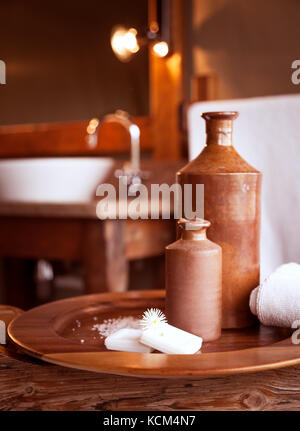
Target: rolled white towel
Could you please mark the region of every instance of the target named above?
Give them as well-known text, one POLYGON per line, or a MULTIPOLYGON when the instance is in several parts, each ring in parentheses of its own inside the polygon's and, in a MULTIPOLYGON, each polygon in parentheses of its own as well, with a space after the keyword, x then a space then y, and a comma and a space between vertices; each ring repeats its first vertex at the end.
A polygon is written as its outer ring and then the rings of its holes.
POLYGON ((296 263, 288 263, 280 266, 259 286, 252 291, 249 302, 250 308, 252 313, 257 316, 261 323, 267 326, 287 327, 291 328, 294 321, 300 320, 300 265, 296 263))

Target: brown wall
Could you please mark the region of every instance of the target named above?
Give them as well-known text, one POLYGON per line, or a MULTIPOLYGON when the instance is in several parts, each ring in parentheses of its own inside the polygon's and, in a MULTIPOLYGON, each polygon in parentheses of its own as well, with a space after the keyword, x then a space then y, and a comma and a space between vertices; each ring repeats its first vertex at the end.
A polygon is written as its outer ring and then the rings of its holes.
POLYGON ((190 37, 190 74, 197 74, 216 73, 219 85, 218 97, 222 99, 300 92, 300 85, 296 86, 291 83, 291 64, 294 59, 300 58, 299 44, 300 0, 192 0, 190 4, 191 8, 189 12, 191 25, 190 37))
POLYGON ((148 110, 148 61, 147 50, 138 53, 130 63, 125 64, 116 59, 110 47, 110 33, 113 26, 119 24, 126 24, 145 30, 147 23, 147 0, 87 0, 83 1, 73 0, 11 0, 0 2, 0 58, 7 63, 7 85, 0 85, 0 124, 79 120, 101 115, 121 107, 133 114, 144 115, 148 110))

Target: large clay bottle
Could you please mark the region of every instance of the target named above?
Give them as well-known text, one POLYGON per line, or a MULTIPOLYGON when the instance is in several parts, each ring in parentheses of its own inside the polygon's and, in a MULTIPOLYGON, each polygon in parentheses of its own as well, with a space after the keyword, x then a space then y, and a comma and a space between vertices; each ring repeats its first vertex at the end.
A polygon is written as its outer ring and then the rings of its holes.
MULTIPOLYGON (((240 328, 250 326, 255 322, 254 318, 249 309, 249 298, 251 290, 259 284, 260 267, 259 260, 261 173, 249 165, 236 151, 232 145, 232 136, 233 120, 238 117, 238 112, 209 112, 202 115, 206 122, 206 129, 207 137, 206 146, 196 159, 192 161, 178 172, 178 181, 181 185, 188 184, 204 184, 204 217, 212 223, 208 233, 208 238, 222 247, 223 257, 222 288, 222 328, 240 328)), ((196 208, 195 201, 195 194, 193 189, 193 208, 196 208)))

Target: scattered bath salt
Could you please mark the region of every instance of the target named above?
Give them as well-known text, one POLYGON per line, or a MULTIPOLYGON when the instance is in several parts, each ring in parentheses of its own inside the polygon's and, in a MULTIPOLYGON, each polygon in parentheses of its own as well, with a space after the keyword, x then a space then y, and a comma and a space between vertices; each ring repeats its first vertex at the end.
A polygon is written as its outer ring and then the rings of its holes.
POLYGON ((75 322, 78 327, 82 326, 81 325, 81 322, 78 320, 75 321, 75 322))
POLYGON ((96 316, 94 316, 93 319, 94 321, 98 321, 98 317, 96 316))
POLYGON ((96 330, 98 331, 101 338, 107 337, 112 334, 121 329, 125 328, 140 329, 140 320, 135 317, 131 316, 127 316, 125 317, 120 317, 113 319, 107 319, 102 322, 104 323, 99 324, 95 324, 92 328, 92 330, 96 330))
POLYGON ((72 328, 73 333, 75 330, 75 328, 72 328))
POLYGON ((83 339, 81 339, 80 342, 83 343, 86 341, 83 339))

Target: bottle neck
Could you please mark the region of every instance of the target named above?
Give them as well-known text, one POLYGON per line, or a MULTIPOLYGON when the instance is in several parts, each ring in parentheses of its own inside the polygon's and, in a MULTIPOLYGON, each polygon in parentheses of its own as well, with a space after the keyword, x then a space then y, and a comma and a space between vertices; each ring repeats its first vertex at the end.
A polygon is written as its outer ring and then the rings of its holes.
POLYGON ((206 121, 206 132, 207 134, 206 145, 232 146, 232 132, 233 120, 228 120, 212 119, 206 121))
POLYGON ((182 230, 181 237, 181 239, 186 240, 194 240, 198 241, 201 240, 205 240, 207 239, 206 232, 206 227, 205 229, 197 230, 182 230))

